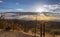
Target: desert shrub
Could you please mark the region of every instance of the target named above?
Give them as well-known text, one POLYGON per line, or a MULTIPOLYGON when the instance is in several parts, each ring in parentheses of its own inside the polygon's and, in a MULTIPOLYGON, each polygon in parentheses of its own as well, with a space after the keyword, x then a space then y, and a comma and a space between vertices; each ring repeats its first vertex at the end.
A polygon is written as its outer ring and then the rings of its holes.
POLYGON ((7 21, 3 19, 0 19, 0 29, 5 29, 8 25, 7 21))

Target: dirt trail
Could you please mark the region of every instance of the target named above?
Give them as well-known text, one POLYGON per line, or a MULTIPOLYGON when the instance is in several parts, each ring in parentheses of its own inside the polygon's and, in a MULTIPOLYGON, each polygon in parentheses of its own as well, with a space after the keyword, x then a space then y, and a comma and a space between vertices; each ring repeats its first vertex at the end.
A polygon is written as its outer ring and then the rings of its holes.
MULTIPOLYGON (((12 32, 14 31, 0 31, 0 37, 34 37, 34 35, 27 33, 16 31, 12 32)), ((46 36, 44 37, 53 37, 53 36, 47 33, 46 32, 46 36)), ((56 37, 60 37, 60 35, 56 35, 56 37)), ((36 36, 38 37, 38 35, 36 36)), ((39 37, 40 37, 40 36, 39 35, 39 37)))
POLYGON ((0 32, 0 37, 33 37, 35 36, 23 34, 22 32, 15 32, 7 31, 4 31, 0 32))

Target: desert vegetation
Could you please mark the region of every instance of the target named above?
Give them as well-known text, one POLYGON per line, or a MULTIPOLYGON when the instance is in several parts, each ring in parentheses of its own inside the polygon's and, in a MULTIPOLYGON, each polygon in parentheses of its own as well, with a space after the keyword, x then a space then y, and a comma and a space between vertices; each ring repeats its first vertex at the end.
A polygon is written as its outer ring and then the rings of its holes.
MULTIPOLYGON (((29 21, 19 20, 15 19, 13 20, 1 19, 0 19, 0 29, 2 29, 4 31, 16 30, 21 31, 21 30, 25 32, 27 32, 31 31, 33 33, 37 32, 35 33, 40 34, 40 28, 42 21, 35 21, 37 20, 31 21, 33 20, 29 21), (36 31, 35 32, 35 30, 36 30, 36 31)), ((45 28, 45 33, 48 33, 54 35, 52 36, 56 35, 60 35, 59 31, 60 33, 60 24, 59 26, 60 22, 54 22, 50 21, 48 22, 44 22, 45 28)))

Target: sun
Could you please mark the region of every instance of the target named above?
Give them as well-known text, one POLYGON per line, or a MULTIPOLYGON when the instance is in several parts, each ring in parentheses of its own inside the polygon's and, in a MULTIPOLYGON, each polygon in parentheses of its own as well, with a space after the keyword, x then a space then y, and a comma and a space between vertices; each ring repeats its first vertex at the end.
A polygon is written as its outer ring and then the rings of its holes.
POLYGON ((43 8, 39 8, 35 10, 38 12, 43 12, 45 10, 43 8))
POLYGON ((36 12, 47 12, 47 9, 43 7, 37 7, 36 10, 36 12))

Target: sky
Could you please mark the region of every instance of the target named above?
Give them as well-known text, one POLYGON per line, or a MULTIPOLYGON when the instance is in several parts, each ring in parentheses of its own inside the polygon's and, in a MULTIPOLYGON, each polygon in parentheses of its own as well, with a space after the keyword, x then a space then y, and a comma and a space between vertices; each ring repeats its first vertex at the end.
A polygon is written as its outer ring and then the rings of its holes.
POLYGON ((56 12, 60 13, 60 0, 0 0, 0 12, 15 12, 13 11, 18 12, 55 12, 58 13, 56 12))

